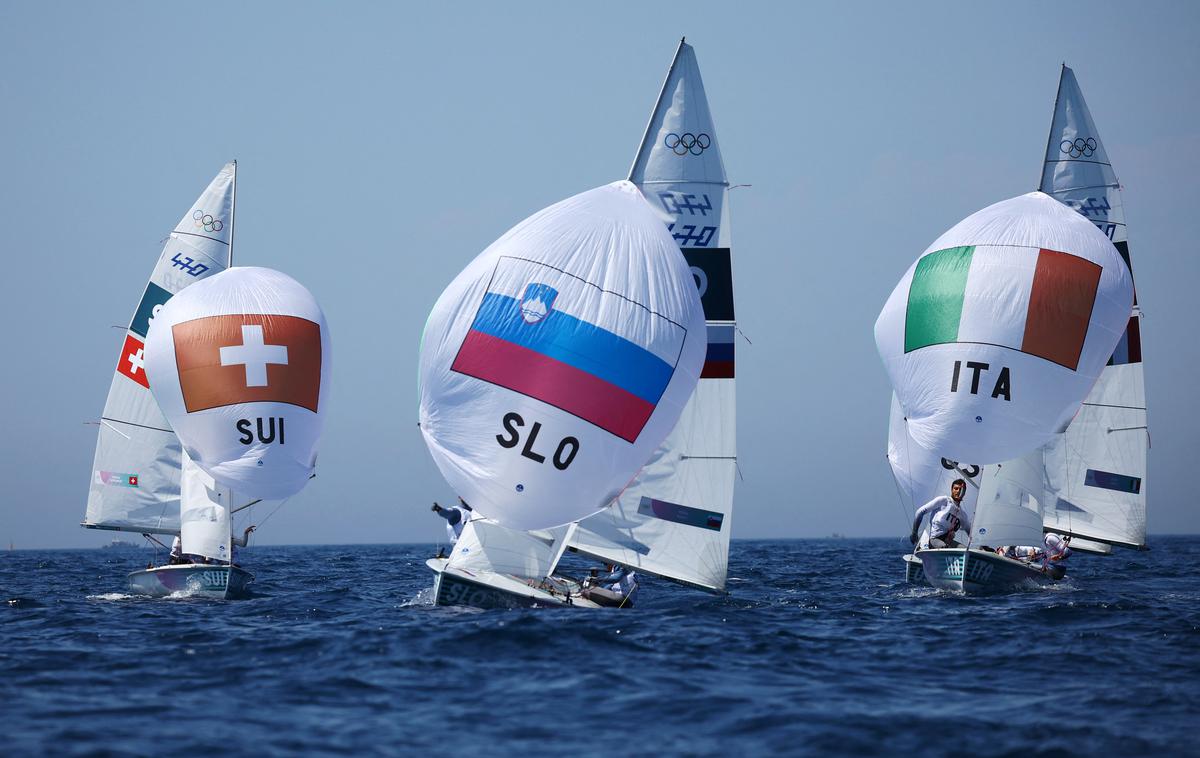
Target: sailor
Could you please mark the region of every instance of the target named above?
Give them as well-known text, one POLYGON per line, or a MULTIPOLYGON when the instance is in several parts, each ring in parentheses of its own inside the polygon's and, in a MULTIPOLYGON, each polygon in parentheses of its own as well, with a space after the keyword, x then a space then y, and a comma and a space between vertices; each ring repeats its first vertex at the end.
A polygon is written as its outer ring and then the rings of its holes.
POLYGON ((231 542, 234 547, 246 547, 248 543, 249 534, 256 530, 256 525, 250 525, 245 529, 242 538, 232 537, 231 542))
POLYGON ((238 548, 243 548, 247 546, 250 533, 256 530, 256 525, 250 525, 245 529, 242 538, 231 537, 231 554, 230 565, 237 565, 238 548))
POLYGON ((451 545, 455 544, 472 513, 472 509, 459 497, 460 506, 443 507, 435 501, 431 510, 436 513, 447 521, 446 527, 448 539, 451 545))
POLYGON ((634 603, 639 588, 639 584, 636 573, 623 566, 617 566, 609 562, 606 566, 608 573, 602 576, 592 576, 587 579, 587 587, 584 591, 584 596, 601 605, 624 607, 632 607, 634 603))
MULTIPOLYGON (((925 516, 930 514, 928 548, 958 548, 964 546, 955 540, 956 534, 960 528, 969 535, 971 531, 971 524, 969 516, 961 506, 961 502, 965 494, 966 482, 962 479, 957 479, 952 483, 950 496, 939 496, 928 502, 916 511, 909 542, 916 545, 918 541, 918 531, 925 516)), ((922 539, 922 547, 926 543, 922 539)))
POLYGON ((1045 549, 1043 553, 1042 564, 1043 571, 1052 574, 1054 578, 1061 578, 1066 574, 1066 569, 1063 563, 1070 555, 1071 551, 1069 547, 1070 535, 1060 535, 1049 531, 1044 537, 1045 549))

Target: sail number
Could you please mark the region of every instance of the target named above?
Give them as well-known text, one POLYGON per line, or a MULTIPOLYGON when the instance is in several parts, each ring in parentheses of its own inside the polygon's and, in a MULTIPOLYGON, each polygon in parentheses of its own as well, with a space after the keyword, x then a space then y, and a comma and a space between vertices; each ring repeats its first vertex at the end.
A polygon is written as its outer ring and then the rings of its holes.
POLYGON ((172 259, 173 266, 181 269, 194 278, 209 270, 208 266, 202 263, 196 262, 190 257, 182 256, 176 252, 172 259))
POLYGON ((1107 197, 1096 198, 1090 197, 1084 199, 1064 198, 1063 202, 1093 222, 1110 240, 1114 238, 1116 225, 1108 221, 1109 213, 1112 209, 1107 197))
MULTIPOLYGON (((504 448, 515 448, 521 441, 520 431, 526 423, 522 416, 514 412, 508 412, 502 419, 504 433, 496 435, 497 442, 504 448)), ((552 463, 557 470, 565 470, 570 466, 579 450, 580 444, 579 440, 571 435, 560 440, 552 456, 552 463)), ((538 463, 544 463, 547 457, 535 451, 535 444, 542 427, 541 422, 534 422, 521 450, 521 455, 538 463)))

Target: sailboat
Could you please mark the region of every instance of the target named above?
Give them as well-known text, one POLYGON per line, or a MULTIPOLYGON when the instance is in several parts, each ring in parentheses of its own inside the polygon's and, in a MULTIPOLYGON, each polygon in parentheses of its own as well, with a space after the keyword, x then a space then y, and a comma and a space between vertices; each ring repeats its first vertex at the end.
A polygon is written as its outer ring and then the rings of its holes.
MULTIPOLYGON (((1130 271, 1111 241, 1087 220, 1044 193, 1036 192, 988 206, 946 232, 911 266, 886 303, 874 327, 877 346, 891 379, 904 430, 892 436, 923 448, 918 463, 936 454, 958 469, 965 460, 978 467, 1019 457, 1050 443, 1069 424, 1099 376, 1126 326, 1133 295, 1130 271)), ((1053 577, 1027 564, 998 555, 994 547, 1041 544, 1043 514, 1039 476, 982 477, 970 540, 964 546, 917 550, 926 580, 935 586, 971 592, 991 592, 1053 577)))
POLYGON ((428 449, 446 481, 478 514, 466 526, 449 559, 430 559, 437 603, 491 606, 587 605, 577 586, 557 585, 548 579, 575 525, 615 499, 676 424, 700 377, 706 346, 704 315, 691 271, 661 219, 634 183, 623 180, 573 196, 527 218, 486 249, 442 292, 429 317, 421 343, 419 424, 428 449))
POLYGON ((730 188, 693 46, 680 40, 628 176, 668 220, 668 229, 690 268, 700 295, 706 320, 707 348, 700 380, 678 423, 633 481, 608 508, 580 522, 567 541, 571 551, 717 594, 725 589, 736 473, 734 337, 736 328, 732 281, 728 194, 730 188))
MULTIPOLYGON (((83 527, 172 537, 181 534, 180 481, 184 464, 181 444, 151 393, 145 369, 145 342, 152 322, 172 297, 195 283, 219 273, 232 263, 237 161, 226 164, 171 231, 125 333, 106 403, 101 417, 83 527)), ((225 591, 228 575, 210 575, 198 578, 202 591, 225 591)), ((186 580, 178 586, 164 574, 162 593, 188 588, 186 580)), ((141 575, 131 579, 131 591, 150 591, 141 575)), ((250 575, 235 577, 235 591, 250 575)))
POLYGON ((181 537, 183 554, 206 559, 146 569, 133 577, 147 591, 197 579, 202 593, 211 577, 225 576, 222 596, 232 596, 245 587, 249 574, 237 565, 230 525, 234 490, 256 500, 283 500, 299 492, 314 475, 319 440, 323 427, 330 382, 330 341, 324 314, 310 292, 288 275, 264 267, 232 267, 178 294, 163 307, 150 330, 146 344, 146 369, 153 395, 183 446, 181 537))
MULTIPOLYGON (((1002 485, 1026 489, 1041 505, 1044 530, 1072 536, 1071 551, 1108 555, 1114 546, 1146 549, 1146 465, 1150 442, 1146 408, 1141 343, 1141 314, 1135 287, 1133 307, 1127 326, 1105 368, 1065 432, 1026 456, 996 464, 970 467, 970 484, 988 480, 990 491, 1002 485)), ((1110 239, 1133 274, 1119 182, 1072 69, 1063 65, 1038 189, 1077 211, 1110 239)), ((949 479, 919 474, 920 468, 896 457, 895 452, 913 448, 898 425, 895 401, 889 439, 889 456, 897 482, 911 508, 948 491, 949 479), (920 490, 903 481, 909 471, 920 490)), ((905 556, 907 581, 923 580, 920 561, 911 555, 905 556)))

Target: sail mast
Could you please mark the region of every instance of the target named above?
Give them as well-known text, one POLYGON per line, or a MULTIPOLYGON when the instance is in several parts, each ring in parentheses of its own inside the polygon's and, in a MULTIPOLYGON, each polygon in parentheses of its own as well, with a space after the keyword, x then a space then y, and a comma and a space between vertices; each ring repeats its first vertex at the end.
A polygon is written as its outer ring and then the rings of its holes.
POLYGON ((646 128, 627 177, 629 181, 633 181, 638 162, 649 139, 658 110, 658 106, 661 102, 679 59, 680 54, 687 38, 682 36, 662 85, 659 95, 655 102, 655 107, 651 109, 650 116, 646 128))
MULTIPOLYGON (((232 503, 233 505, 233 491, 229 488, 227 501, 224 505, 229 512, 228 524, 229 530, 226 536, 226 553, 229 564, 229 572, 227 576, 224 597, 228 599, 234 561, 232 532, 234 525, 232 503)), ((233 172, 231 195, 230 228, 230 235, 227 256, 227 269, 232 268, 233 264, 233 254, 236 226, 236 193, 237 171, 237 159, 232 160, 233 172)))

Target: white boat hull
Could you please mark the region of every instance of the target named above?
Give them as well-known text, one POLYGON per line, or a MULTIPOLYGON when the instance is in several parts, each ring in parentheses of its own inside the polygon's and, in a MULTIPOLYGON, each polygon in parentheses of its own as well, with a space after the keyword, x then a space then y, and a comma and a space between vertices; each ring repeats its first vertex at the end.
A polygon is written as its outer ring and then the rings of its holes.
POLYGON ((252 574, 239 567, 203 564, 180 564, 154 567, 129 573, 128 579, 130 592, 155 597, 163 597, 176 593, 185 593, 192 596, 219 598, 233 598, 246 596, 248 585, 256 579, 252 574))
POLYGON ((1032 584, 1045 584, 1057 579, 1042 570, 1039 564, 1032 564, 1004 557, 989 551, 961 548, 922 549, 915 553, 922 563, 925 580, 934 587, 964 592, 968 594, 985 594, 1008 591, 1032 584))
POLYGON ((466 606, 484 609, 506 608, 510 609, 552 607, 582 607, 595 608, 601 606, 574 593, 569 594, 533 586, 518 578, 491 572, 470 572, 461 569, 447 568, 447 559, 428 559, 426 564, 435 574, 434 599, 435 605, 450 606, 466 606))

